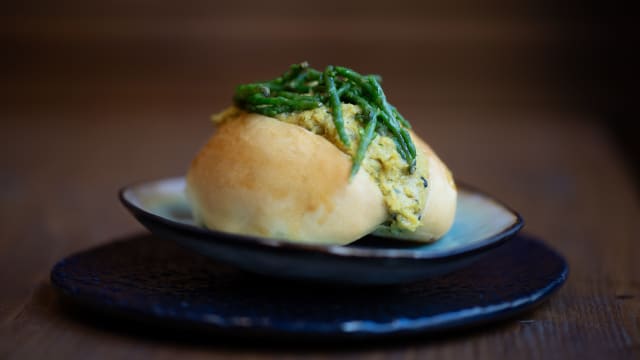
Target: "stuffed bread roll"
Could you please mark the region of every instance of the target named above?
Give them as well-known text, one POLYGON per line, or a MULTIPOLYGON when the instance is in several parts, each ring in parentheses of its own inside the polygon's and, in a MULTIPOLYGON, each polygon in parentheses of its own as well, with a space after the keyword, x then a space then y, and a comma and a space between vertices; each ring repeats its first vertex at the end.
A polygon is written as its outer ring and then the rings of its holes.
POLYGON ((456 190, 451 173, 430 148, 410 130, 408 122, 388 103, 375 76, 363 76, 345 68, 329 67, 322 73, 303 64, 297 64, 281 77, 269 82, 243 85, 237 87, 234 106, 213 117, 217 130, 192 162, 187 175, 187 193, 197 220, 208 228, 228 232, 316 244, 348 244, 370 233, 409 240, 429 242, 441 237, 451 226, 455 212, 456 190))

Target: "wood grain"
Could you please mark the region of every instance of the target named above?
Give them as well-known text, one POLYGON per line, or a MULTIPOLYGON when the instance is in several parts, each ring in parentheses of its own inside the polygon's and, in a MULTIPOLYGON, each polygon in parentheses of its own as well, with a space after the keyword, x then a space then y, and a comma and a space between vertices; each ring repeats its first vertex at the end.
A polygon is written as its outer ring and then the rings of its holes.
POLYGON ((481 9, 465 1, 460 9, 442 4, 434 8, 406 1, 399 7, 356 12, 362 2, 347 7, 337 14, 322 9, 308 20, 287 21, 297 14, 258 6, 252 10, 230 4, 217 7, 201 3, 178 8, 168 2, 150 9, 147 3, 116 2, 110 5, 13 5, 0 24, 0 37, 8 42, 10 51, 0 61, 3 77, 0 137, 0 358, 230 358, 288 359, 299 358, 480 358, 637 358, 640 354, 640 249, 636 244, 639 216, 638 195, 628 168, 601 120, 561 76, 565 65, 561 56, 568 42, 580 45, 584 40, 579 25, 566 29, 552 18, 541 25, 538 15, 493 1, 481 9), (540 237, 567 256, 572 268, 568 282, 547 304, 519 319, 462 333, 373 344, 320 346, 250 344, 217 339, 193 342, 140 334, 63 309, 47 280, 53 263, 70 253, 143 231, 115 199, 118 188, 133 181, 183 174, 192 156, 211 133, 208 116, 227 104, 234 84, 279 73, 284 65, 304 59, 319 67, 335 62, 384 75, 389 97, 450 166, 456 177, 491 193, 521 212, 526 221, 525 231, 540 237), (389 19, 385 28, 371 26, 389 19))

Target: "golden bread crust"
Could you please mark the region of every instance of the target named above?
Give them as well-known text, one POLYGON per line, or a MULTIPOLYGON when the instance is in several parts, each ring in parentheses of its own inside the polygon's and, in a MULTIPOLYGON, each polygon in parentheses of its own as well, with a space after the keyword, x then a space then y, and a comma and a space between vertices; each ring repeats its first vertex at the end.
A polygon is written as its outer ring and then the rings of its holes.
POLYGON ((290 240, 296 242, 322 244, 346 244, 372 232, 381 235, 430 243, 445 234, 452 225, 455 213, 457 192, 449 170, 428 145, 415 134, 411 134, 418 151, 417 159, 427 175, 426 201, 420 225, 415 232, 391 233, 379 225, 389 219, 381 190, 368 173, 362 169, 350 180, 351 159, 328 140, 301 127, 258 114, 242 113, 235 117, 221 123, 214 134, 193 161, 187 175, 187 194, 192 204, 196 218, 209 228, 227 232, 290 240))
POLYGON ((210 228, 229 232, 285 239, 301 242, 328 244, 346 244, 373 231, 387 217, 382 195, 374 182, 366 172, 360 171, 353 179, 349 180, 351 161, 349 157, 324 138, 295 125, 288 124, 269 117, 256 114, 242 114, 238 118, 223 122, 208 142, 193 161, 187 176, 187 191, 197 218, 210 228))

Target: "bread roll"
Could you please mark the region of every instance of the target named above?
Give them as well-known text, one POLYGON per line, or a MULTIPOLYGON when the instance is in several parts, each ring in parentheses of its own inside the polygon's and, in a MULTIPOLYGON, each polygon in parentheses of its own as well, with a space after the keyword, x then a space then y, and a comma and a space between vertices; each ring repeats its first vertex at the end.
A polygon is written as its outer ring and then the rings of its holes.
POLYGON ((349 180, 351 164, 350 158, 327 140, 300 127, 261 115, 244 113, 235 119, 222 123, 209 141, 193 161, 187 176, 187 193, 192 203, 196 219, 209 228, 235 233, 285 239, 298 242, 322 244, 347 244, 373 231, 387 217, 381 192, 375 183, 366 172, 360 170, 353 179, 349 180))
POLYGON ((427 242, 442 236, 451 226, 455 212, 456 189, 448 169, 425 143, 412 133, 418 152, 417 160, 427 171, 426 203, 420 225, 415 232, 391 232, 380 225, 388 220, 389 214, 379 187, 370 175, 362 169, 350 180, 351 158, 326 139, 301 127, 258 114, 241 113, 236 117, 221 123, 215 133, 193 161, 187 175, 187 192, 197 220, 209 228, 227 232, 289 240, 295 242, 321 244, 348 244, 369 233, 427 242))

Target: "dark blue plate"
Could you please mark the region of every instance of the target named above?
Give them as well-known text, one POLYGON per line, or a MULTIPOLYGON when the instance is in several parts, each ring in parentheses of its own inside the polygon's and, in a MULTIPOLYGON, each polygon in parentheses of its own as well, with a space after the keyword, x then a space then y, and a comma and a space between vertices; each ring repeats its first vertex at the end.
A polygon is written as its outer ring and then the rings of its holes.
POLYGON ((366 338, 382 336, 424 333, 438 333, 511 317, 530 309, 541 302, 562 285, 567 276, 567 264, 561 256, 537 240, 521 235, 488 253, 472 265, 444 276, 407 284, 383 286, 340 286, 266 278, 213 262, 207 257, 183 248, 172 242, 148 234, 113 243, 71 256, 56 264, 51 273, 51 282, 69 300, 122 320, 122 324, 141 323, 148 324, 168 334, 176 334, 187 329, 238 336, 267 335, 280 339, 305 338, 316 340, 366 338))
POLYGON ((120 200, 142 224, 155 234, 175 241, 215 260, 226 263, 251 272, 278 277, 338 283, 365 284, 390 284, 414 281, 430 277, 440 276, 468 265, 507 240, 522 228, 523 221, 519 214, 482 192, 463 186, 459 186, 456 214, 452 228, 446 235, 434 243, 428 244, 402 241, 380 237, 368 236, 348 246, 331 246, 300 244, 280 240, 226 233, 207 229, 195 223, 184 193, 185 183, 183 178, 172 178, 148 182, 126 187, 120 193, 120 200))

